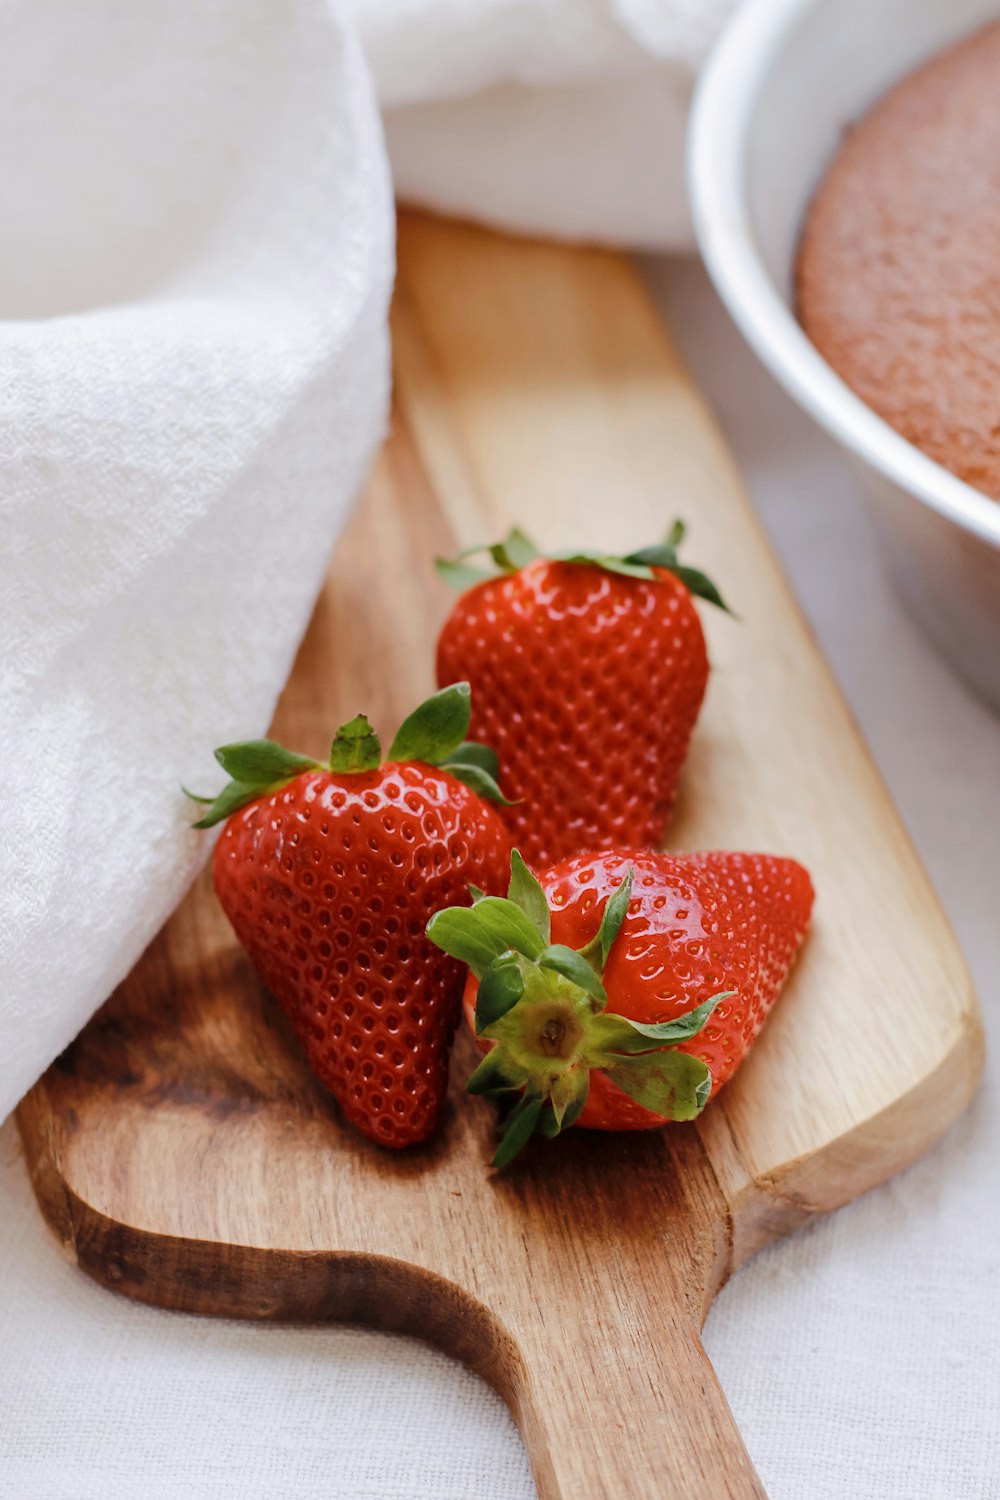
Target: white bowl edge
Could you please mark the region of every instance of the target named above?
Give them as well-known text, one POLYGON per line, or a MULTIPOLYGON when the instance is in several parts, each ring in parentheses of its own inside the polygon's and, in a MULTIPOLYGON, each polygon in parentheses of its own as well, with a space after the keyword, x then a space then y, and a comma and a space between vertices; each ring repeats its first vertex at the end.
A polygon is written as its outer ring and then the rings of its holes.
POLYGON ((763 363, 806 410, 852 452, 925 505, 996 548, 1000 548, 1000 503, 971 488, 918 450, 879 417, 846 386, 814 348, 779 293, 758 252, 747 213, 744 185, 745 150, 754 109, 775 53, 795 19, 817 0, 748 0, 726 30, 706 68, 695 97, 689 134, 688 176, 696 236, 709 273, 736 324, 763 363))

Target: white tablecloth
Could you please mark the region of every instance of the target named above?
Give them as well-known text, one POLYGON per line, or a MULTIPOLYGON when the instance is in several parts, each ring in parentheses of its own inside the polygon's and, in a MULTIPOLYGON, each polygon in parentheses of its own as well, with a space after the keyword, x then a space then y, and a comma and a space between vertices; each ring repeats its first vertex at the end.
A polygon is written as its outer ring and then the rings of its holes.
MULTIPOLYGON (((503 1406, 482 1384, 446 1358, 407 1340, 338 1328, 299 1330, 211 1322, 141 1308, 102 1291, 61 1260, 34 1207, 11 1125, 0 1132, 0 1498, 16 1500, 330 1500, 529 1500, 534 1492, 520 1440, 503 1406)), ((994 1061, 981 1099, 940 1149, 900 1180, 759 1256, 727 1286, 711 1314, 705 1339, 772 1500, 983 1500, 1000 1495, 1000 1169, 994 1061)), ((886 592, 854 482, 831 448, 760 372, 692 263, 659 263, 648 271, 692 366, 720 415, 755 499, 952 917, 977 979, 989 1029, 1000 1017, 1000 726, 946 672, 886 592)))

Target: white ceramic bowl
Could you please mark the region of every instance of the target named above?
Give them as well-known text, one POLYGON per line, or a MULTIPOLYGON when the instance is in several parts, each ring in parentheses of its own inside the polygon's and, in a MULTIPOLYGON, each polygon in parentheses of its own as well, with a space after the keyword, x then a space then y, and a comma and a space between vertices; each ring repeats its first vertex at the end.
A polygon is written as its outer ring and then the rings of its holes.
POLYGON ((1000 0, 748 0, 724 36, 705 73, 696 100, 691 128, 689 170, 697 235, 709 272, 736 323, 764 363, 795 399, 840 442, 860 470, 890 575, 909 609, 955 666, 995 707, 1000 708, 1000 503, 977 492, 918 451, 853 394, 809 342, 790 310, 793 260, 806 206, 846 127, 895 81, 951 42, 1000 15, 1000 0))

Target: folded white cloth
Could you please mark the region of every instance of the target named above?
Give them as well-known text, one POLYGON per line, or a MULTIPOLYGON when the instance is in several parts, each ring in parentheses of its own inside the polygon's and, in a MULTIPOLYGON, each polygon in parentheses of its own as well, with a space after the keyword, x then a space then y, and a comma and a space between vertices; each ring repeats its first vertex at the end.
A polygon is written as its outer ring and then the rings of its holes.
POLYGON ((738 0, 350 0, 386 111, 387 139, 398 193, 416 203, 522 231, 647 248, 688 248, 693 243, 684 184, 683 156, 687 109, 696 72, 738 0))
POLYGON ((178 786, 184 776, 211 786, 219 779, 210 746, 264 729, 306 622, 331 548, 384 427, 388 381, 386 311, 392 271, 392 204, 377 108, 357 39, 323 0, 204 0, 194 9, 160 0, 129 6, 117 0, 8 0, 0 9, 0 724, 4 776, 0 825, 0 1119, 120 980, 182 894, 205 849, 178 786))

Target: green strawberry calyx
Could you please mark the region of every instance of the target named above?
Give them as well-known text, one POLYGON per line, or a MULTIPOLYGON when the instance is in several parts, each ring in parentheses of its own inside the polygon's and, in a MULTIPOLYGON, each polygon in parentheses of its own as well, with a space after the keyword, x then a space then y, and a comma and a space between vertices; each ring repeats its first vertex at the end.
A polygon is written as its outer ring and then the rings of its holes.
POLYGON ((675 1048, 701 1031, 716 1005, 734 992, 716 995, 669 1021, 645 1025, 610 1011, 602 973, 627 915, 633 878, 631 870, 606 902, 597 934, 580 950, 551 942, 550 913, 544 890, 516 850, 512 853, 510 885, 507 898, 485 896, 475 889, 472 907, 448 907, 436 913, 427 925, 427 937, 445 952, 467 964, 479 982, 475 1019, 476 1035, 493 1044, 469 1080, 469 1093, 517 1099, 506 1118, 493 1166, 506 1167, 535 1133, 551 1139, 575 1122, 587 1101, 592 1070, 599 1069, 636 1102, 665 1120, 684 1121, 697 1117, 712 1091, 712 1075, 705 1062, 675 1048))
MULTIPOLYGON (((252 801, 280 789, 305 772, 324 771, 345 774, 375 770, 382 764, 381 742, 365 714, 359 714, 336 730, 327 764, 288 750, 272 740, 254 740, 222 746, 213 753, 230 780, 218 795, 206 798, 185 790, 186 795, 206 808, 194 827, 201 829, 212 827, 252 801)), ((466 681, 445 687, 426 700, 403 721, 389 749, 389 762, 417 761, 443 769, 484 798, 509 805, 497 783, 498 759, 489 746, 466 739, 471 719, 471 687, 466 681)))
POLYGON ((594 566, 625 577, 655 581, 658 569, 671 573, 685 585, 691 594, 708 602, 728 613, 733 613, 710 578, 700 570, 680 563, 677 553, 686 533, 685 522, 676 518, 665 541, 619 556, 596 550, 576 550, 544 554, 520 528, 513 528, 501 542, 474 546, 464 550, 453 559, 436 559, 438 574, 456 590, 463 591, 486 580, 519 571, 538 559, 594 566), (469 564, 467 559, 483 552, 488 553, 493 567, 480 567, 469 564))

